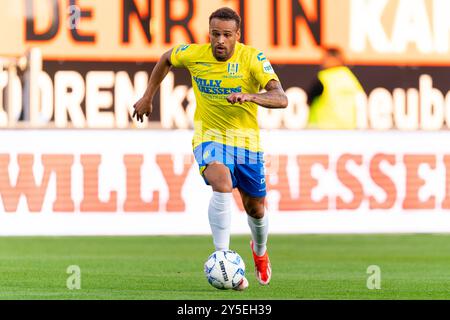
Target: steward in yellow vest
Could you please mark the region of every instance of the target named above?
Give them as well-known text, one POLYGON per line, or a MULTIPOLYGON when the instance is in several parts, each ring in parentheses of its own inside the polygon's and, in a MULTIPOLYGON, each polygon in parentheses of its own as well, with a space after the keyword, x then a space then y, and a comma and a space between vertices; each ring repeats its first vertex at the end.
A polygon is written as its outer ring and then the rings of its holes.
POLYGON ((318 72, 317 79, 313 86, 308 90, 308 103, 310 110, 308 125, 309 128, 324 129, 357 129, 357 107, 356 103, 358 94, 364 94, 364 91, 359 81, 349 68, 344 65, 342 55, 338 49, 326 49, 322 66, 322 70, 318 72))

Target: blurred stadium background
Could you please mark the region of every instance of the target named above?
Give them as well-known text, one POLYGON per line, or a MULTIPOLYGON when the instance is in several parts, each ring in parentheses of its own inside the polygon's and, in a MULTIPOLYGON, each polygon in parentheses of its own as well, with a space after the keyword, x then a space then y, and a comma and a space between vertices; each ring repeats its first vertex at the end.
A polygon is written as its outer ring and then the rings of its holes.
MULTIPOLYGON (((55 236, 210 235, 206 211, 210 190, 203 183, 191 154, 192 121, 195 101, 188 71, 173 69, 163 83, 156 97, 152 119, 141 124, 131 118, 133 104, 144 92, 151 71, 161 54, 179 43, 208 42, 208 18, 212 10, 229 5, 243 17, 242 41, 263 51, 272 63, 289 98, 289 107, 283 111, 260 108, 259 119, 266 157, 268 190, 267 200, 271 234, 288 234, 305 246, 316 238, 301 238, 300 234, 450 233, 450 39, 450 0, 42 0, 0 1, 0 236, 55 236), (307 89, 319 68, 322 47, 336 46, 342 49, 352 70, 362 83, 366 94, 358 100, 357 125, 353 131, 308 130, 307 89)), ((237 192, 232 227, 233 234, 250 234, 237 192)), ((310 296, 293 288, 288 297, 327 297, 328 289, 310 296)), ((21 253, 3 252, 3 263, 15 264, 21 253)), ((429 247, 415 257, 424 263, 425 251, 435 247, 433 238, 422 237, 429 247)), ((8 286, 11 297, 23 273, 9 279, 8 286)), ((355 245, 373 238, 331 238, 337 243, 352 240, 355 245)), ((442 284, 448 276, 437 271, 434 282, 442 284)), ((443 253, 440 270, 450 263, 448 253, 443 253)), ((201 255, 206 258, 211 249, 205 245, 201 255)), ((392 246, 384 237, 382 249, 392 246)), ((11 239, 1 238, 5 249, 11 239)), ((439 298, 449 292, 441 288, 439 298)), ((427 291, 418 285, 416 293, 427 291)), ((362 264, 378 263, 367 259, 362 264)), ((401 249, 391 256, 401 256, 401 249)), ((331 254, 330 261, 340 260, 331 254)), ((50 252, 43 244, 42 252, 50 252)))

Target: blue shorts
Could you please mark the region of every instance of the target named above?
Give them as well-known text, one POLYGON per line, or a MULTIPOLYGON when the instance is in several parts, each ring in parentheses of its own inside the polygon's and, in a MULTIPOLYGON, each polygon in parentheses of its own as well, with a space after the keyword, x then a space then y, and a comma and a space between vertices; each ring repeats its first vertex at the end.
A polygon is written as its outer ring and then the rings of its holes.
POLYGON ((263 152, 253 152, 246 149, 226 145, 211 141, 200 144, 194 150, 194 155, 199 167, 200 172, 206 184, 210 185, 202 173, 208 164, 215 161, 222 163, 229 168, 232 180, 233 188, 239 188, 251 197, 264 197, 266 194, 266 187, 263 152))

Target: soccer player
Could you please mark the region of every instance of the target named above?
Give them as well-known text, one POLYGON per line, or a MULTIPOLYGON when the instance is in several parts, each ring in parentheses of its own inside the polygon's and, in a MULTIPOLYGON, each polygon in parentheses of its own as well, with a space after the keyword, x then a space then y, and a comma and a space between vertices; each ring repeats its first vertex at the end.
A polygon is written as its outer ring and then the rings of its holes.
MULTIPOLYGON (((195 158, 199 165, 199 170, 206 184, 211 185, 213 193, 208 210, 208 217, 216 250, 228 250, 230 241, 231 206, 233 199, 232 192, 233 188, 238 188, 248 217, 248 222, 252 235, 251 247, 255 264, 255 271, 258 282, 262 285, 269 284, 271 277, 271 267, 266 247, 268 236, 268 217, 265 211, 265 202, 266 188, 262 149, 259 142, 259 130, 257 120, 257 105, 268 108, 285 108, 288 104, 288 100, 277 76, 268 60, 263 53, 249 46, 239 43, 241 18, 234 10, 224 7, 213 12, 209 18, 209 28, 210 44, 190 44, 180 45, 164 53, 152 71, 147 89, 144 95, 134 106, 133 117, 142 122, 144 115, 150 117, 152 110, 152 99, 159 85, 172 67, 182 67, 188 69, 191 75, 197 104, 194 119, 193 147, 195 158), (261 87, 267 91, 260 92, 261 87)), ((244 290, 249 284, 245 278, 235 289, 244 290)))

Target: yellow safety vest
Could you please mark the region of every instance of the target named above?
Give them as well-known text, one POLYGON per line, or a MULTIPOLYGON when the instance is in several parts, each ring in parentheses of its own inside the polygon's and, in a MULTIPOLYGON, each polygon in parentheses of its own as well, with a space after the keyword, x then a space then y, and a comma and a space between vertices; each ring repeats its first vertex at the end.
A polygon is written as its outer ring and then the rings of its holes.
POLYGON ((357 111, 356 98, 358 94, 365 93, 359 81, 349 68, 344 66, 340 66, 322 70, 318 73, 318 77, 323 85, 324 89, 322 94, 314 99, 311 105, 310 110, 308 127, 322 129, 355 129, 357 126, 357 111))

